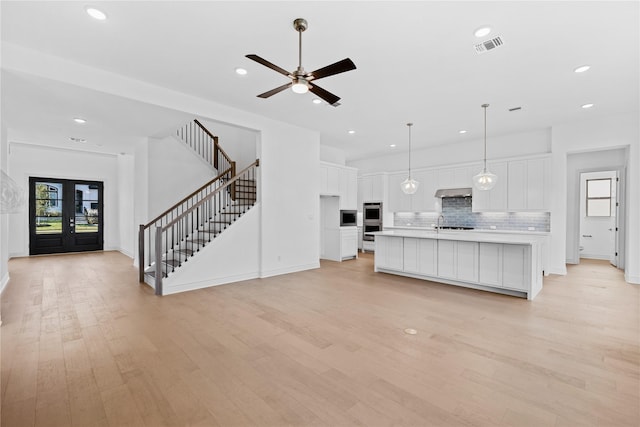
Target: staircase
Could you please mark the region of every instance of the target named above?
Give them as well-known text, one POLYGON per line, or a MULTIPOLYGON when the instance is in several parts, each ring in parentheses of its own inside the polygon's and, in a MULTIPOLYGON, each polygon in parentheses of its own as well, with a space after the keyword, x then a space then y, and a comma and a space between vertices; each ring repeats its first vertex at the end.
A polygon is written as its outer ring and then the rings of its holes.
POLYGON ((228 228, 255 205, 257 198, 256 183, 258 160, 236 174, 236 164, 219 145, 218 138, 209 132, 197 119, 177 130, 176 136, 217 171, 217 176, 168 209, 156 218, 139 228, 139 280, 155 288, 155 295, 163 295, 163 280, 170 280, 171 275, 179 269, 185 268, 190 259, 197 256, 200 251, 228 228))

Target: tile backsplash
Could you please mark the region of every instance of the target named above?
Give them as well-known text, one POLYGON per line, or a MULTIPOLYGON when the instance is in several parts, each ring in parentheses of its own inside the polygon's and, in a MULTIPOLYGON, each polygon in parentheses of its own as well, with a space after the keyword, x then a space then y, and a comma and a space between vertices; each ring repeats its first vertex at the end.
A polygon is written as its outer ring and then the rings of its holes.
MULTIPOLYGON (((550 231, 550 214, 546 212, 487 213, 478 213, 472 212, 472 199, 468 197, 442 198, 442 214, 445 219, 444 225, 449 226, 472 227, 478 229, 489 229, 493 226, 498 230, 504 230, 527 231, 531 226, 537 231, 550 231)), ((439 213, 409 212, 394 213, 394 226, 430 227, 437 222, 439 213)))

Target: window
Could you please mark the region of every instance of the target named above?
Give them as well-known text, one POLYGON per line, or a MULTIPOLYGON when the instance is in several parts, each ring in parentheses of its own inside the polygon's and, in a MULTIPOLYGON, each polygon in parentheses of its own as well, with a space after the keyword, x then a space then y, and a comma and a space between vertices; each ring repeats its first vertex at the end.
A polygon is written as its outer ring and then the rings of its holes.
POLYGON ((586 182, 586 192, 587 196, 586 201, 586 212, 587 217, 607 217, 611 216, 611 187, 612 181, 610 177, 605 179, 588 179, 586 182))

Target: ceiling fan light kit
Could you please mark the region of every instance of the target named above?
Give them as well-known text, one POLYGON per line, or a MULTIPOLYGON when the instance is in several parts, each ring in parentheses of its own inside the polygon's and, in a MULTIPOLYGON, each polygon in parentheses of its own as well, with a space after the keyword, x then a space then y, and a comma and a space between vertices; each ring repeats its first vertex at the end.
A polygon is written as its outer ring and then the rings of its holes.
POLYGON ((486 147, 487 147, 486 138, 486 110, 489 106, 489 104, 484 104, 481 106, 484 110, 484 157, 483 170, 479 173, 473 177, 473 182, 476 189, 484 191, 493 189, 496 184, 498 177, 494 174, 488 171, 486 166, 487 162, 486 147))
POLYGON ((291 82, 271 90, 258 95, 257 96, 261 98, 267 98, 285 90, 290 87, 293 92, 300 94, 311 92, 331 105, 337 107, 341 98, 316 85, 314 82, 319 79, 356 69, 355 64, 348 58, 342 60, 335 63, 311 72, 306 72, 302 66, 302 33, 308 28, 308 24, 306 20, 302 18, 298 18, 293 21, 293 27, 299 34, 299 51, 298 66, 295 71, 290 72, 254 54, 245 55, 246 57, 290 78, 291 82))

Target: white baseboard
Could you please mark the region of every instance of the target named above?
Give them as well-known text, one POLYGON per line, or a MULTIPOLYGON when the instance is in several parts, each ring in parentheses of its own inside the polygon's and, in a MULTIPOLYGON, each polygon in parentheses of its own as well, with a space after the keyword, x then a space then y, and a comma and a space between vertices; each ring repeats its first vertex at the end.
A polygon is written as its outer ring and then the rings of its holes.
POLYGON ((134 259, 134 255, 130 252, 122 248, 117 248, 119 249, 115 249, 124 255, 132 259, 134 259))
POLYGON ((633 276, 629 275, 625 270, 625 280, 627 283, 634 284, 640 284, 640 276, 633 276))
POLYGON ((610 260, 610 255, 608 254, 598 254, 580 253, 580 258, 588 259, 605 260, 610 260))
POLYGON ((549 267, 547 272, 546 270, 545 273, 553 274, 558 275, 567 275, 567 272, 566 265, 561 266, 563 267, 555 266, 557 267, 549 267))
POLYGON ((289 267, 278 269, 263 271, 259 278, 264 278, 286 274, 309 270, 313 269, 320 268, 320 264, 318 260, 318 262, 307 264, 289 267))
POLYGON ((0 280, 0 294, 1 296, 9 282, 10 277, 8 271, 0 280))
POLYGON ((167 279, 163 279, 163 295, 169 295, 194 290, 206 288, 226 284, 259 278, 258 271, 255 272, 245 273, 238 275, 224 277, 196 282, 173 285, 174 284, 166 283, 167 279))

